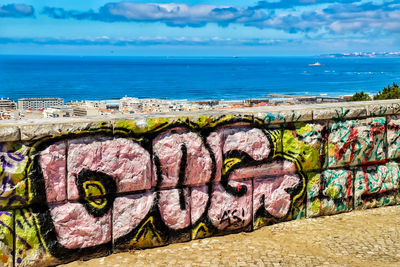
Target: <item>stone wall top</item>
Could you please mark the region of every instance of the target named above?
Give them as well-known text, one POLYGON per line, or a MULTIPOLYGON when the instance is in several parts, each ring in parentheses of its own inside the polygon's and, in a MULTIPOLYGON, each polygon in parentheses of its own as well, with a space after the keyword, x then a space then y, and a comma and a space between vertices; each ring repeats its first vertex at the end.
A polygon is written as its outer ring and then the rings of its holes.
POLYGON ((238 117, 245 116, 251 116, 262 120, 268 124, 280 124, 300 122, 357 119, 369 117, 400 114, 400 100, 382 100, 378 101, 350 102, 329 103, 300 105, 290 105, 272 106, 248 108, 201 111, 158 113, 144 114, 146 113, 131 114, 124 116, 119 115, 103 117, 105 116, 78 118, 36 119, 24 120, 16 120, 0 121, 0 141, 35 140, 45 136, 69 133, 77 131, 91 130, 95 128, 104 127, 112 128, 122 121, 132 120, 137 122, 136 126, 140 128, 141 124, 145 128, 146 120, 159 119, 161 118, 171 120, 177 119, 183 117, 193 119, 204 117, 217 118, 221 116, 231 114, 238 117))
POLYGON ((223 110, 158 114, 136 114, 124 117, 50 119, 0 122, 0 266, 52 266, 74 260, 103 256, 115 252, 152 247, 241 231, 251 231, 270 224, 291 220, 336 214, 353 210, 400 204, 400 100, 385 101, 248 108, 223 110))

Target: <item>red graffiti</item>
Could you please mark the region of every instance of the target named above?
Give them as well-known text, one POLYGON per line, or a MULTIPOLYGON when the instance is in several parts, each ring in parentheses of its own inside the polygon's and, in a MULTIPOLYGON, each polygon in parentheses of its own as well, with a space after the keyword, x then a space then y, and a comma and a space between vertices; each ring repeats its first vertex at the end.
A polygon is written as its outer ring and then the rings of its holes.
POLYGON ((349 137, 346 143, 340 148, 336 147, 335 150, 335 156, 338 160, 342 159, 345 153, 350 146, 351 146, 351 149, 350 162, 353 161, 355 155, 354 150, 355 152, 355 147, 357 143, 358 138, 357 133, 358 135, 358 130, 355 128, 351 128, 350 131, 349 137))
MULTIPOLYGON (((385 131, 385 127, 383 126, 373 126, 372 128, 371 126, 371 130, 370 134, 372 138, 373 139, 376 134, 380 134, 385 131)), ((370 155, 372 152, 375 146, 374 142, 372 140, 371 144, 371 148, 366 152, 366 159, 369 159, 370 155)))

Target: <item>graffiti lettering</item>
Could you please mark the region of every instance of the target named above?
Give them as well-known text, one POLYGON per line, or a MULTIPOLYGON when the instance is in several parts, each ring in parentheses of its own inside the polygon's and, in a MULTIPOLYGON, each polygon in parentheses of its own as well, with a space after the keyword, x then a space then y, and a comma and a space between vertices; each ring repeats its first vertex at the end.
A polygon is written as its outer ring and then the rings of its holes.
MULTIPOLYGON (((99 128, 49 137, 33 142, 1 145, 0 160, 0 204, 0 235, 6 238, 0 240, 0 257, 24 265, 56 264, 80 258, 106 254, 113 250, 151 247, 219 234, 255 229, 264 225, 302 217, 334 214, 360 207, 369 207, 397 203, 400 188, 398 163, 385 158, 386 136, 394 156, 398 154, 396 123, 390 124, 391 135, 385 133, 385 117, 350 121, 344 119, 348 111, 343 111, 333 123, 310 124, 297 121, 298 116, 289 112, 292 121, 277 128, 270 123, 274 118, 269 114, 265 121, 250 117, 223 116, 219 118, 201 117, 195 120, 184 118, 174 120, 161 118, 145 120, 116 122, 115 128, 102 123, 99 128)), ((287 121, 278 114, 279 121, 287 121)))
POLYGON ((69 250, 100 247, 112 241, 110 231, 115 244, 120 245, 128 241, 158 243, 168 242, 169 231, 179 235, 189 230, 192 226, 203 225, 200 229, 210 231, 227 231, 239 229, 249 226, 253 218, 253 209, 263 210, 266 216, 282 218, 289 213, 291 201, 299 192, 301 176, 293 162, 275 154, 274 140, 263 126, 243 121, 233 123, 223 123, 219 126, 196 129, 183 125, 172 125, 157 132, 140 137, 127 135, 116 137, 104 134, 59 138, 43 146, 39 154, 38 165, 33 166, 41 176, 31 176, 37 179, 43 179, 48 207, 48 218, 39 219, 40 227, 50 229, 58 241, 57 249, 49 250, 57 257, 61 257, 61 253, 69 250), (254 193, 258 204, 253 206, 253 179, 256 179, 254 193))

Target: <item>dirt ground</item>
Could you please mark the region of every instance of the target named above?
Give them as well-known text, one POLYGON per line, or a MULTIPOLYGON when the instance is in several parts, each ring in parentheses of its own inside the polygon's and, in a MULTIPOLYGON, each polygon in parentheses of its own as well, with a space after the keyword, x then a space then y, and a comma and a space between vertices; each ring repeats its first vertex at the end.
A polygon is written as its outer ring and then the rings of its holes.
POLYGON ((400 266, 400 206, 395 206, 362 211, 358 211, 332 216, 292 221, 265 227, 250 233, 242 233, 191 241, 186 243, 172 244, 168 246, 116 254, 87 261, 78 261, 62 266, 90 266, 94 267, 107 266, 235 266, 390 266, 400 266))

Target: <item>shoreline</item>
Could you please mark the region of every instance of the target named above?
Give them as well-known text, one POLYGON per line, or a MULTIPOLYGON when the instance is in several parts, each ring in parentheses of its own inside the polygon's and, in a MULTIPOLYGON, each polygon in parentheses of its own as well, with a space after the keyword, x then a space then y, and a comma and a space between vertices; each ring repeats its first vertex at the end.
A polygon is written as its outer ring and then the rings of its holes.
MULTIPOLYGON (((7 95, 0 95, 0 99, 9 99, 13 101, 18 101, 18 99, 27 98, 62 98, 67 103, 72 103, 89 101, 108 102, 112 103, 118 101, 124 97, 135 98, 142 100, 154 100, 152 99, 168 101, 185 102, 204 102, 208 101, 231 102, 237 102, 249 100, 258 100, 267 99, 272 100, 272 99, 297 98, 303 98, 324 97, 337 98, 351 96, 360 91, 354 91, 354 93, 350 94, 331 93, 309 94, 281 94, 286 96, 284 97, 272 97, 268 95, 273 95, 276 93, 271 93, 267 95, 257 97, 237 98, 195 98, 191 99, 187 98, 186 99, 180 98, 164 98, 148 97, 126 96, 122 96, 119 98, 111 98, 105 99, 101 98, 75 99, 70 99, 64 98, 60 96, 54 95, 46 95, 23 97, 13 98, 7 95)), ((372 96, 378 92, 378 91, 374 92, 364 92, 372 96)))

